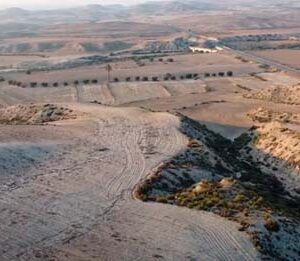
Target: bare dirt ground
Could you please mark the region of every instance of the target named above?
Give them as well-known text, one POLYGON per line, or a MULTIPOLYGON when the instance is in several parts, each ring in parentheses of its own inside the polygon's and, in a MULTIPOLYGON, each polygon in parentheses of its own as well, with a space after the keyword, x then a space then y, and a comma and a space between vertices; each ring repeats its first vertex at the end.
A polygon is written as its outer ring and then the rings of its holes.
POLYGON ((13 126, 1 126, 1 150, 6 153, 0 153, 1 181, 0 193, 1 209, 1 260, 100 260, 118 260, 122 255, 122 260, 163 258, 167 260, 197 259, 200 257, 206 260, 255 260, 258 255, 245 235, 235 229, 236 225, 207 213, 153 203, 145 204, 132 198, 131 191, 140 180, 150 173, 152 168, 185 148, 188 140, 179 130, 179 118, 165 113, 150 113, 139 109, 129 108, 111 108, 94 105, 69 105, 70 109, 83 112, 88 115, 75 120, 60 122, 47 126, 13 126), (2 168, 9 169, 9 174, 2 168))

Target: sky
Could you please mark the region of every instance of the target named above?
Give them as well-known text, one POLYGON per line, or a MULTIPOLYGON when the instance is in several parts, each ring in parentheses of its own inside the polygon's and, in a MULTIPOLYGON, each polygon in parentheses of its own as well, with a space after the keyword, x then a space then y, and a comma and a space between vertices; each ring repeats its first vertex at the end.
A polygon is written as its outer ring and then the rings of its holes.
POLYGON ((2 9, 12 7, 16 7, 28 9, 47 9, 62 8, 78 6, 82 5, 95 4, 101 4, 105 5, 110 4, 127 4, 125 5, 135 4, 147 1, 145 0, 0 0, 0 9, 2 9))

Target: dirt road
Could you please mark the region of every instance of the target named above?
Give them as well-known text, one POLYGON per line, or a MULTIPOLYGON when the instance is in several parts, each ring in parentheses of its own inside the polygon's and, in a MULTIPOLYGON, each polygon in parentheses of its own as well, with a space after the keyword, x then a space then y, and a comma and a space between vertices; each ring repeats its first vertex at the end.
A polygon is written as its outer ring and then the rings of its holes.
POLYGON ((157 260, 257 260, 258 256, 247 236, 237 230, 237 225, 212 214, 169 205, 141 202, 132 198, 132 192, 136 184, 161 162, 185 149, 188 140, 179 130, 180 123, 178 118, 166 113, 152 113, 133 108, 113 108, 94 105, 68 105, 71 109, 83 111, 88 115, 79 119, 46 126, 0 126, 0 260, 157 260))

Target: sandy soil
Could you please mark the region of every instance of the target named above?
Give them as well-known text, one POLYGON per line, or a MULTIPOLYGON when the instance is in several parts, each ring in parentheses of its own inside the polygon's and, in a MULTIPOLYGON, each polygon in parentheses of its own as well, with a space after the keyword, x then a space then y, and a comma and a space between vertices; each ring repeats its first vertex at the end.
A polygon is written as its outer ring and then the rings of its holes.
POLYGON ((17 153, 20 160, 15 163, 8 176, 2 171, 0 193, 1 208, 0 223, 1 230, 0 241, 1 249, 0 256, 2 260, 98 260, 118 260, 122 255, 122 260, 150 260, 161 258, 168 260, 200 259, 211 260, 255 260, 258 256, 247 237, 236 229, 236 225, 223 219, 207 213, 153 203, 146 204, 133 199, 131 193, 136 184, 159 163, 186 148, 187 138, 178 131, 180 119, 165 113, 150 113, 139 109, 127 108, 110 108, 93 105, 69 105, 70 108, 90 114, 72 122, 67 121, 48 126, 29 126, 12 129, 8 126, 1 126, 0 137, 2 141, 1 149, 10 153, 0 154, 0 165, 5 166, 14 159, 11 155, 17 153), (42 152, 38 158, 34 156, 37 150, 42 152))

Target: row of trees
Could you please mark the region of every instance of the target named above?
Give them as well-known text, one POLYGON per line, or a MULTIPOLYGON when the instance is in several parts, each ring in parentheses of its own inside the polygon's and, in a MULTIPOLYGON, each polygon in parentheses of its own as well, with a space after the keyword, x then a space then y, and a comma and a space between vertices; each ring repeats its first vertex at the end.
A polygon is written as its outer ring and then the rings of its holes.
POLYGON ((22 87, 24 88, 28 87, 28 86, 32 88, 39 87, 57 87, 62 86, 77 85, 81 84, 81 83, 86 85, 89 84, 97 84, 98 82, 98 80, 97 79, 93 79, 91 80, 87 79, 82 81, 76 80, 73 82, 56 82, 52 83, 46 82, 39 82, 41 83, 35 82, 30 82, 29 84, 14 80, 9 80, 8 83, 9 85, 22 87))
MULTIPOLYGON (((72 82, 52 82, 54 83, 44 82, 39 83, 37 82, 30 82, 29 84, 14 80, 9 80, 8 83, 10 85, 22 87, 24 88, 29 87, 33 88, 38 87, 54 87, 74 85, 84 84, 85 85, 93 84, 97 84, 100 82, 96 79, 86 79, 81 81, 77 80, 76 80, 72 82)), ((187 73, 183 75, 177 76, 170 73, 168 73, 161 77, 163 78, 156 76, 146 76, 126 77, 125 80, 126 82, 137 81, 135 82, 142 81, 151 81, 156 82, 161 80, 165 81, 169 81, 169 80, 173 81, 178 80, 193 79, 197 79, 200 75, 197 73, 187 73)), ((230 77, 234 76, 232 71, 227 71, 229 72, 208 73, 204 73, 204 77, 206 78, 211 77, 230 77)), ((117 77, 116 77, 112 80, 115 82, 119 82, 121 80, 117 77)), ((3 78, 0 78, 0 82, 3 78)), ((109 77, 108 80, 110 81, 109 77)))
MULTIPOLYGON (((184 75, 178 76, 167 73, 168 74, 164 75, 162 79, 165 81, 174 80, 172 81, 179 80, 192 79, 196 79, 200 76, 199 75, 198 73, 188 73, 184 75)), ((154 76, 150 77, 146 76, 140 77, 141 76, 138 76, 134 77, 128 77, 124 80, 127 82, 136 81, 150 81, 150 80, 154 81, 158 81, 161 79, 157 76, 154 76)), ((228 71, 228 72, 209 73, 205 73, 204 76, 205 78, 212 77, 223 77, 228 76, 226 77, 231 77, 233 76, 233 72, 232 71, 228 71)), ((112 80, 115 82, 119 82, 121 80, 117 77, 116 77, 112 80)))

